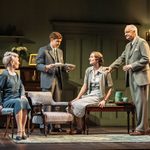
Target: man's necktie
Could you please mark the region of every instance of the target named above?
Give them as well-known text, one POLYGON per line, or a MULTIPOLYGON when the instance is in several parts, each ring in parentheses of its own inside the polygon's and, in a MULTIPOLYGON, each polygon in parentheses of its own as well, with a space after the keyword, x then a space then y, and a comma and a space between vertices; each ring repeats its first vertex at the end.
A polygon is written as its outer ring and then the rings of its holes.
MULTIPOLYGON (((55 70, 55 74, 58 78, 60 81, 61 79, 60 73, 61 75, 60 71, 60 67, 56 67, 55 70)), ((55 63, 59 62, 57 53, 57 49, 55 47, 54 52, 54 58, 55 56, 54 60, 55 58, 55 63)))
POLYGON ((55 62, 58 62, 57 51, 57 49, 54 49, 54 52, 55 62))
POLYGON ((130 45, 129 56, 130 57, 132 53, 132 51, 133 45, 131 41, 130 45))

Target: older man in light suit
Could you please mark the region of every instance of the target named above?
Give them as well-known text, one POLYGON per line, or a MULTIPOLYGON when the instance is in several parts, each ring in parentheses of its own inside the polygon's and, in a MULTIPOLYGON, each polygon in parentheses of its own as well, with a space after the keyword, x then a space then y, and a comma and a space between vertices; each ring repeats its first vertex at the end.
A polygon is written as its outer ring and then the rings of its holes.
POLYGON ((149 67, 150 59, 150 49, 148 43, 143 39, 138 36, 137 30, 136 26, 132 25, 127 25, 125 28, 125 35, 126 39, 130 41, 126 46, 125 49, 121 55, 121 56, 116 59, 108 68, 109 72, 115 69, 124 64, 123 69, 125 72, 126 76, 126 86, 130 86, 130 88, 132 99, 135 105, 137 117, 137 125, 135 131, 129 134, 133 136, 138 135, 143 135, 149 133, 148 114, 148 96, 149 92, 150 76, 150 65, 149 67))
POLYGON ((50 43, 49 44, 45 46, 40 48, 38 52, 38 55, 36 60, 37 64, 37 71, 38 69, 41 73, 41 77, 40 78, 41 80, 40 85, 42 89, 42 91, 51 91, 52 93, 53 99, 58 102, 59 101, 61 101, 62 87, 62 72, 63 70, 70 71, 71 69, 72 68, 60 66, 64 63, 63 56, 63 52, 59 47, 62 41, 62 35, 58 32, 52 32, 49 37, 50 41, 50 43), (56 62, 58 66, 59 63, 61 65, 56 67, 56 62))

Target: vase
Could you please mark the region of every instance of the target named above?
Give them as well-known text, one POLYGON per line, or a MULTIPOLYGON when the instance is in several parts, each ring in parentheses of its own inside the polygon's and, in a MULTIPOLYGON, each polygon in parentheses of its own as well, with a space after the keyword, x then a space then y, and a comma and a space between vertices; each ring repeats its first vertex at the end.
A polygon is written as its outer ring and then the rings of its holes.
POLYGON ((123 95, 122 91, 116 91, 115 96, 115 102, 121 102, 122 101, 122 97, 123 95))

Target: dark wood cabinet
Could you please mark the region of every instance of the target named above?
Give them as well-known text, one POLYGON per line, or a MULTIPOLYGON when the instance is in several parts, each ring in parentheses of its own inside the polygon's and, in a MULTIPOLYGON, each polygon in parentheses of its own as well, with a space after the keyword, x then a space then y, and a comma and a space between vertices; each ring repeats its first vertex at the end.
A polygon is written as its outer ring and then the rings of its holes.
POLYGON ((25 87, 25 90, 28 91, 38 91, 42 90, 40 88, 40 72, 37 71, 35 66, 23 66, 25 67, 20 67, 20 76, 23 83, 25 87))

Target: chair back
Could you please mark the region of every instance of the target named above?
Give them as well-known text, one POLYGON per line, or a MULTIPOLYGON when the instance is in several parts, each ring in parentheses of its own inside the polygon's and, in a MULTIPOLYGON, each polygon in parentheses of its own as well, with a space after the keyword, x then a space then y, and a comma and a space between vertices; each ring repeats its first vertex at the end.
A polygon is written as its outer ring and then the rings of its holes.
POLYGON ((32 91, 30 92, 29 90, 28 95, 28 96, 31 100, 32 105, 40 105, 38 104, 46 105, 50 105, 54 103, 54 100, 53 100, 51 92, 44 92, 36 91, 32 91))

